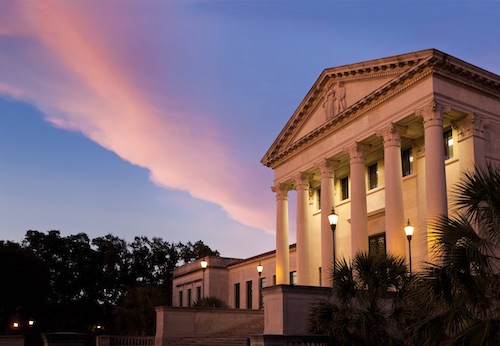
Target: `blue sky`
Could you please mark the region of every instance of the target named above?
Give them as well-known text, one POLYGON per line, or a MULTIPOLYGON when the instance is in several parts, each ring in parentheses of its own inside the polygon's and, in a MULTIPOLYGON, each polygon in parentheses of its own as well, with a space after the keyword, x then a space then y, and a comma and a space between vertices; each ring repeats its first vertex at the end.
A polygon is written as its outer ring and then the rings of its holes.
POLYGON ((432 47, 500 75, 500 2, 492 1, 132 1, 25 1, 3 0, 0 8, 0 239, 20 241, 28 229, 43 231, 58 229, 65 235, 83 232, 95 237, 111 233, 131 241, 135 235, 157 236, 172 242, 202 240, 225 256, 247 257, 274 249, 275 198, 271 190, 273 173, 259 162, 323 69, 432 47))

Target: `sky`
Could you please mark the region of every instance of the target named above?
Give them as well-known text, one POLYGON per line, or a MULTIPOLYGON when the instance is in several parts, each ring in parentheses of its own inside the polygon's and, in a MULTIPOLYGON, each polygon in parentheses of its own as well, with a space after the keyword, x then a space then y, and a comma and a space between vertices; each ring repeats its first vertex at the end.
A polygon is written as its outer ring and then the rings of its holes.
MULTIPOLYGON (((226 257, 245 258, 275 249, 275 197, 272 191, 273 172, 260 161, 322 71, 327 68, 426 49, 434 48, 500 75, 500 1, 314 1, 106 0, 69 1, 65 0, 0 0, 0 239, 21 242, 28 230, 59 230, 63 236, 85 232, 92 238, 112 234, 131 241, 137 236, 159 237, 171 242, 202 241, 226 257)), ((291 220, 294 216, 293 196, 290 196, 291 220)), ((290 241, 296 240, 292 226, 290 241)))

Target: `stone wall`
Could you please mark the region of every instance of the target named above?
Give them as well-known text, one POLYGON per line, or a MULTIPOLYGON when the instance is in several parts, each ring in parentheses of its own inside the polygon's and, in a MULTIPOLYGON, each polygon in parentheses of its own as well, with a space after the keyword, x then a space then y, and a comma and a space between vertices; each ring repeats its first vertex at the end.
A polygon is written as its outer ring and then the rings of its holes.
POLYGON ((158 306, 156 309, 156 346, 164 345, 173 340, 185 337, 200 337, 210 335, 243 325, 250 324, 257 318, 262 317, 264 311, 260 310, 227 309, 215 308, 183 308, 163 306, 158 306))

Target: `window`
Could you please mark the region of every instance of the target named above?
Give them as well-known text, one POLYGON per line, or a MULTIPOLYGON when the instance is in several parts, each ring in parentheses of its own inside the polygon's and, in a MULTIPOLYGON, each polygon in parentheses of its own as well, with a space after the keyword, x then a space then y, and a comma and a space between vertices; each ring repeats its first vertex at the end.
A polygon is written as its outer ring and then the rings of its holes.
POLYGON ((179 306, 182 307, 183 305, 183 291, 179 291, 179 306))
POLYGON ((374 164, 368 167, 369 179, 369 189, 373 189, 377 187, 378 187, 378 167, 377 163, 374 164))
POLYGON ((263 295, 262 290, 265 286, 266 288, 266 278, 261 278, 260 281, 260 286, 259 303, 259 308, 261 308, 261 310, 264 306, 263 295))
POLYGON ((196 289, 197 300, 199 301, 201 298, 201 286, 197 286, 196 289))
POLYGON ((240 283, 236 283, 234 286, 234 295, 235 299, 234 304, 235 308, 240 308, 240 283))
POLYGON ((276 275, 273 275, 273 286, 276 286, 276 275))
POLYGON ((252 309, 252 282, 251 280, 246 282, 247 293, 246 306, 247 309, 252 309))
POLYGON ((348 177, 345 177, 341 179, 341 194, 342 200, 348 199, 349 197, 349 190, 348 181, 348 177))
POLYGON ((192 290, 190 289, 188 289, 187 294, 187 301, 188 307, 191 307, 192 303, 192 290))
POLYGON ((316 190, 317 192, 316 196, 317 200, 317 210, 320 210, 321 208, 321 189, 319 188, 316 190))
POLYGON ((444 152, 445 160, 449 159, 453 157, 453 142, 452 131, 451 129, 443 133, 444 139, 444 152))
POLYGON ((412 150, 410 147, 409 149, 403 150, 402 153, 402 171, 404 177, 413 173, 413 159, 412 150))
POLYGON ((290 273, 290 285, 297 285, 297 272, 295 271, 291 272, 290 273))
POLYGON ((323 268, 319 267, 319 286, 322 286, 322 269, 323 268))
POLYGON ((377 254, 375 255, 381 254, 385 254, 386 252, 385 239, 385 233, 381 233, 381 234, 374 235, 369 237, 369 254, 377 254))

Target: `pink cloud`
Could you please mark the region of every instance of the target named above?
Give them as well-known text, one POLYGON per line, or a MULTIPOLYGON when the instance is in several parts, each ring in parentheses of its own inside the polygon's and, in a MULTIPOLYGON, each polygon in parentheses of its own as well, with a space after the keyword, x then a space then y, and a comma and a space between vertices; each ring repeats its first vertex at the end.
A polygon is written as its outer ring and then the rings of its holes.
POLYGON ((79 132, 133 164, 149 169, 151 181, 164 188, 188 191, 194 197, 219 204, 234 219, 244 224, 272 232, 274 223, 274 200, 261 170, 251 172, 251 165, 239 162, 212 114, 200 113, 186 113, 173 108, 166 108, 164 104, 174 104, 176 100, 169 100, 169 94, 165 91, 163 103, 154 102, 155 97, 138 88, 134 80, 134 66, 129 66, 114 48, 113 44, 98 32, 106 29, 106 24, 95 28, 90 8, 78 7, 72 2, 41 1, 33 5, 20 4, 12 5, 0 16, 0 34, 13 40, 25 39, 24 50, 6 61, 11 69, 26 69, 21 79, 11 75, 1 77, 0 93, 35 104, 46 114, 47 121, 60 128, 79 132), (37 65, 37 56, 44 57, 37 65), (12 20, 12 16, 18 16, 17 20, 12 20), (29 66, 19 66, 24 63, 29 66))

